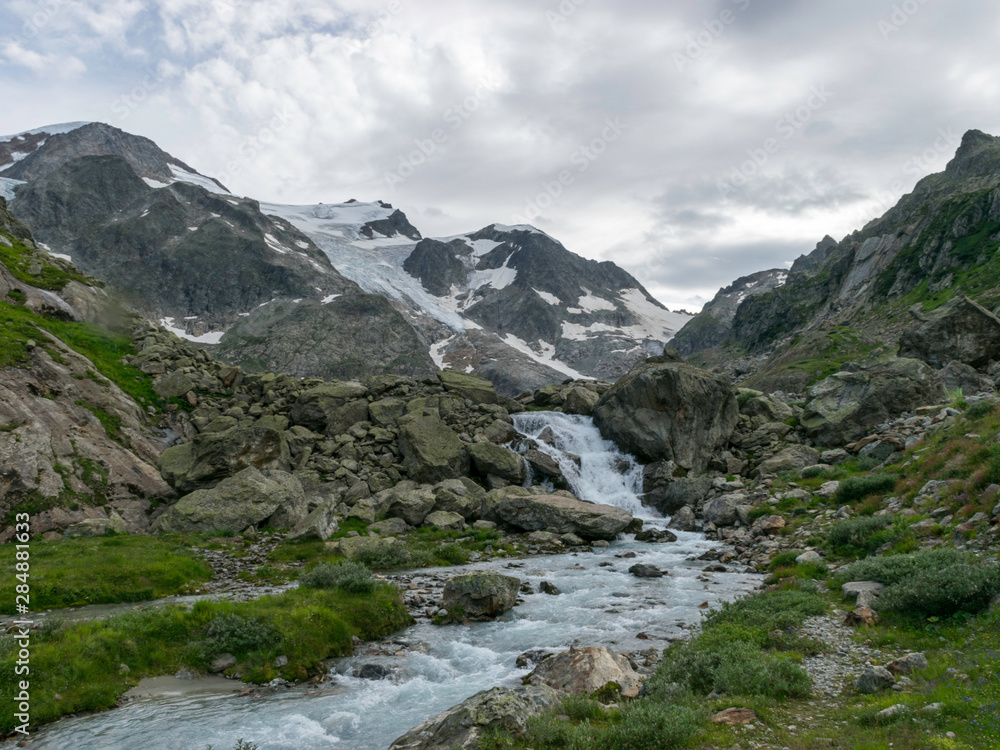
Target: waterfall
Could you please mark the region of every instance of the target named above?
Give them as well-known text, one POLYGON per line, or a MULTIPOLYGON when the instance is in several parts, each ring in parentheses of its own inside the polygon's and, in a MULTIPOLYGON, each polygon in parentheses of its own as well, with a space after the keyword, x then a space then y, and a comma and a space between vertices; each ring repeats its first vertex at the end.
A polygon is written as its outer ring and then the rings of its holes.
MULTIPOLYGON (((650 520, 660 518, 654 509, 644 506, 641 501, 643 468, 633 456, 622 452, 611 442, 602 437, 591 417, 550 412, 527 412, 512 416, 516 429, 537 444, 529 446, 555 459, 572 491, 583 500, 624 508, 637 517, 650 520)), ((514 448, 523 453, 530 447, 522 441, 514 448)))

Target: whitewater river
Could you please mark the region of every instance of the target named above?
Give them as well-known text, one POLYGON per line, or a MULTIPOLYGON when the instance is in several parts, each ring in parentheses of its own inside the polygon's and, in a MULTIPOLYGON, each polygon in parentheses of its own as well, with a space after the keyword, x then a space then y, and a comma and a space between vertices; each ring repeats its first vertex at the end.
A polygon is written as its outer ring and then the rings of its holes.
MULTIPOLYGON (((706 563, 692 559, 715 546, 698 533, 678 533, 678 543, 658 545, 640 544, 629 538, 613 542, 610 548, 506 562, 500 561, 439 571, 498 570, 538 585, 543 579, 557 585, 562 595, 532 595, 497 622, 441 627, 421 623, 399 634, 395 640, 408 646, 399 656, 359 656, 338 660, 332 671, 334 679, 320 690, 296 687, 259 698, 197 692, 139 701, 109 712, 64 720, 40 733, 31 747, 48 749, 109 750, 142 748, 172 750, 230 750, 239 738, 259 744, 261 750, 383 750, 411 727, 479 691, 499 685, 515 685, 528 671, 514 666, 518 655, 528 650, 604 644, 618 650, 662 648, 700 620, 700 603, 715 605, 757 587, 760 578, 736 573, 701 573, 706 563), (389 680, 360 680, 349 676, 353 668, 371 662, 390 668, 395 675, 389 680), (662 579, 637 579, 626 572, 635 562, 651 563, 672 574, 662 579), (634 560, 617 557, 628 550, 636 553, 634 560)), ((586 500, 622 506, 656 527, 667 521, 640 505, 641 467, 601 438, 589 418, 533 412, 515 417, 520 432, 537 437, 546 427, 552 430, 555 445, 541 448, 559 461, 576 493, 586 500), (580 469, 568 454, 580 456, 580 469)))

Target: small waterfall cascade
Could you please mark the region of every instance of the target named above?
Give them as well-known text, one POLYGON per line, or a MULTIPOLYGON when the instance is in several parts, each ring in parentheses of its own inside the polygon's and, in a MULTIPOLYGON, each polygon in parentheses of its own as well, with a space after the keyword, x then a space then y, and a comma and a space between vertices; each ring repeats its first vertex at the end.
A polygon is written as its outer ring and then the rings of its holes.
POLYGON ((604 439, 590 417, 552 412, 527 412, 513 416, 515 428, 532 442, 521 441, 514 447, 523 453, 531 447, 547 455, 557 462, 571 490, 581 499, 596 503, 618 506, 645 520, 655 520, 661 518, 656 511, 643 505, 641 501, 643 468, 633 456, 622 452, 610 441, 604 439))

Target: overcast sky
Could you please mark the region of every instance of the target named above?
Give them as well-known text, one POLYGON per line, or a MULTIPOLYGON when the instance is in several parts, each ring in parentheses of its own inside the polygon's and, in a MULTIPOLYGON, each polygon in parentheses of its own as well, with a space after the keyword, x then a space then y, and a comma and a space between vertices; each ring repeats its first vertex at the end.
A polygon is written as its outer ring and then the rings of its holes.
POLYGON ((666 3, 652 0, 259 0, 5 0, 0 9, 0 134, 76 119, 102 121, 151 138, 167 151, 240 194, 274 202, 307 203, 383 199, 402 209, 426 236, 454 235, 493 223, 533 223, 585 257, 618 262, 669 306, 697 309, 720 288, 744 273, 785 265, 828 234, 840 239, 889 207, 923 175, 943 168, 968 128, 1000 135, 1000 4, 989 0, 715 0, 666 3))

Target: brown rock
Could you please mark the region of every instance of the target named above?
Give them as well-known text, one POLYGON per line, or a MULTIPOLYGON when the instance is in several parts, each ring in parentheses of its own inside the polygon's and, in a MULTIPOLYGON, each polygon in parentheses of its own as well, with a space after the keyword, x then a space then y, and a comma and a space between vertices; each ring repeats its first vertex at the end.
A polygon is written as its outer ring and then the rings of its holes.
POLYGON ((872 609, 868 607, 860 607, 848 613, 844 621, 845 625, 853 627, 872 627, 878 623, 879 619, 877 613, 872 609))
POLYGON ((758 716, 752 709, 746 708, 733 707, 724 710, 714 715, 711 719, 714 724, 723 724, 728 726, 732 726, 751 723, 758 720, 758 716))

